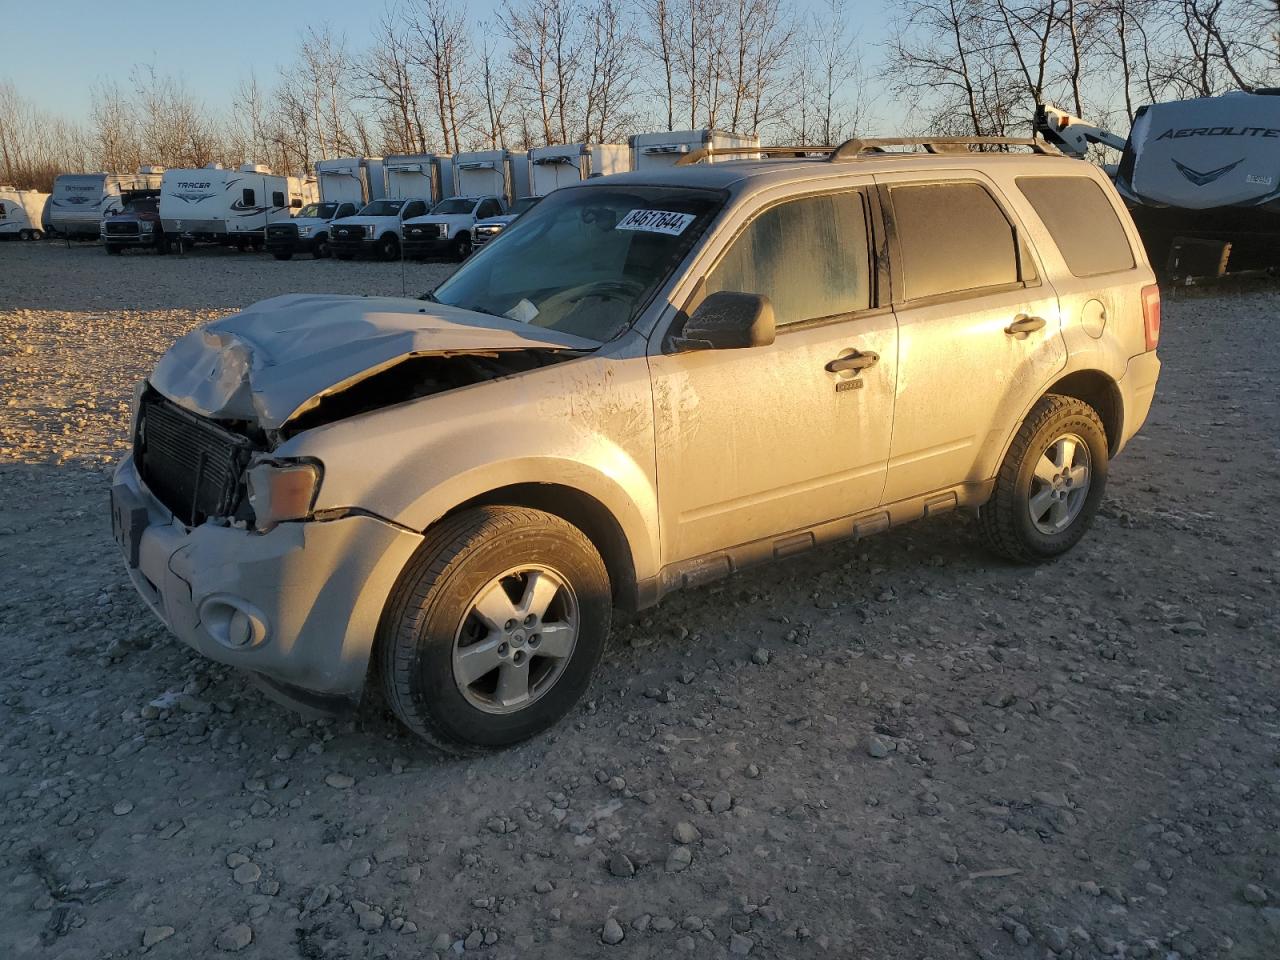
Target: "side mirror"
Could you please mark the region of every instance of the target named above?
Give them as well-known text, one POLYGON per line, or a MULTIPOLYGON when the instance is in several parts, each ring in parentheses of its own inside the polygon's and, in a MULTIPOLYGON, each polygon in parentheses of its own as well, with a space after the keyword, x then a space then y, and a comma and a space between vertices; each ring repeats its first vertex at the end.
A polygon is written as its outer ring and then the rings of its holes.
POLYGON ((709 294, 694 311, 686 323, 681 335, 673 339, 673 345, 682 350, 705 349, 734 349, 769 345, 774 342, 776 329, 772 304, 767 295, 726 291, 709 294))

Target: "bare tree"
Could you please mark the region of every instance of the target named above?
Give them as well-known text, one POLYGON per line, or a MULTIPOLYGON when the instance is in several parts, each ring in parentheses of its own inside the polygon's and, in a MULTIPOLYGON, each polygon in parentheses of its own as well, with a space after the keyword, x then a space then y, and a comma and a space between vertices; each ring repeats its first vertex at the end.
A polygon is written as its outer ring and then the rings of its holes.
POLYGON ((584 96, 584 112, 581 128, 583 141, 608 142, 623 137, 623 128, 631 118, 626 112, 633 97, 638 68, 635 53, 635 33, 633 23, 625 14, 619 0, 598 0, 586 14, 587 35, 584 44, 584 57, 586 81, 584 96))

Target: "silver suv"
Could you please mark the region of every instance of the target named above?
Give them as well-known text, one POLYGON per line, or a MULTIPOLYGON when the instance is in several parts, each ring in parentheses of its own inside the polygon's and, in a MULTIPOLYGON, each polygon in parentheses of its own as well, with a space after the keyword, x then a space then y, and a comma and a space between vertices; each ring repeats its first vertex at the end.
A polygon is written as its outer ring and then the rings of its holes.
POLYGON ((115 473, 113 522, 135 586, 175 634, 206 655, 249 671, 285 701, 325 707, 379 689, 407 728, 455 752, 502 747, 548 728, 582 696, 601 657, 614 607, 635 609, 754 564, 959 508, 977 511, 981 533, 999 555, 1029 563, 1055 558, 1084 536, 1102 499, 1108 464, 1145 421, 1158 377, 1159 294, 1133 225, 1113 188, 1097 168, 1053 155, 979 152, 931 143, 928 152, 884 152, 889 141, 854 141, 816 156, 764 149, 762 158, 699 165, 700 151, 675 168, 597 178, 550 194, 422 300, 292 295, 264 301, 179 339, 137 393, 133 453, 115 473))

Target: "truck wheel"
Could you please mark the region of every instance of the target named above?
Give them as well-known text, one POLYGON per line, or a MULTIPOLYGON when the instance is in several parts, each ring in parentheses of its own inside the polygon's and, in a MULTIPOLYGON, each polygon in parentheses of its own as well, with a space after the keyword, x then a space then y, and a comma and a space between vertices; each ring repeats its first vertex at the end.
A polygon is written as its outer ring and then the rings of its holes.
POLYGON ((464 231, 458 234, 453 243, 453 248, 452 252, 454 260, 462 261, 471 255, 473 248, 470 234, 464 231))
POLYGON ((560 720, 585 693, 600 659, 609 630, 612 607, 609 578, 599 553, 580 530, 553 514, 520 507, 490 506, 469 510, 448 518, 429 534, 407 566, 393 592, 379 628, 377 662, 388 704, 405 726, 426 741, 450 753, 473 753, 505 747, 544 731, 560 720))
POLYGON ((169 251, 169 243, 163 235, 158 235, 154 243, 154 249, 157 255, 166 255, 169 251))
POLYGON ((1036 562, 1056 557, 1073 547, 1090 528, 1104 493, 1109 463, 1109 451, 1105 431, 1097 412, 1091 406, 1075 398, 1051 394, 1042 398, 1034 407, 1018 431, 1000 469, 992 497, 980 510, 980 529, 987 545, 997 553, 1018 562, 1036 562))
POLYGON ((400 246, 398 238, 393 234, 388 234, 379 240, 377 250, 379 258, 385 261, 393 261, 399 259, 400 251, 400 246))
POLYGON ((285 251, 277 251, 273 253, 273 257, 279 261, 287 261, 292 259, 292 253, 285 251))
POLYGON ((313 250, 313 258, 318 259, 327 258, 330 254, 327 238, 326 234, 320 234, 315 239, 313 250))
POLYGON ((40 241, 44 239, 45 235, 43 231, 39 229, 34 229, 30 231, 30 239, 33 241, 40 241))
POLYGON ((109 255, 119 255, 121 252, 121 247, 117 244, 104 243, 104 248, 109 255))
POLYGON ((25 229, 18 232, 17 236, 20 241, 27 241, 32 240, 30 231, 25 229))

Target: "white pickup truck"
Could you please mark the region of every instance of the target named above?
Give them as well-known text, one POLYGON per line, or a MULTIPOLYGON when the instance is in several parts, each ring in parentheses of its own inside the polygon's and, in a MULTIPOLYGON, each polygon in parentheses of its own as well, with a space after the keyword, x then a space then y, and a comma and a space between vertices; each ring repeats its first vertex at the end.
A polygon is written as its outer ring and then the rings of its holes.
POLYGON ((475 226, 478 221, 500 216, 506 211, 506 202, 498 196, 470 196, 448 198, 440 202, 427 214, 405 222, 403 239, 405 257, 421 257, 448 254, 461 261, 472 253, 475 226))
POLYGON ((427 213, 429 202, 423 199, 396 199, 385 198, 371 201, 355 215, 332 221, 328 245, 336 258, 346 260, 364 254, 371 254, 382 260, 394 260, 400 258, 403 223, 427 213))

